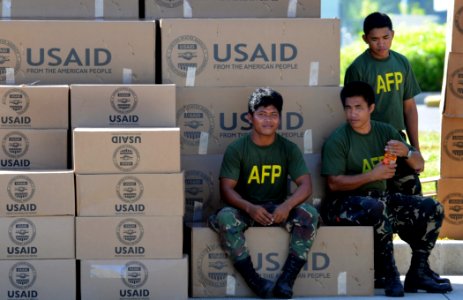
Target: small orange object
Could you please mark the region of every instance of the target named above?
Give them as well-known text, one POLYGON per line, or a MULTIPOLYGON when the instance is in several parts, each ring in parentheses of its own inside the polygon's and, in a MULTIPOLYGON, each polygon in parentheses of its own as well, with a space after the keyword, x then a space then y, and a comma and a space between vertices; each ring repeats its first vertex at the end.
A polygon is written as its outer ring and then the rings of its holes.
POLYGON ((388 151, 386 151, 384 155, 383 164, 388 165, 393 164, 395 163, 397 159, 397 155, 394 154, 388 151))

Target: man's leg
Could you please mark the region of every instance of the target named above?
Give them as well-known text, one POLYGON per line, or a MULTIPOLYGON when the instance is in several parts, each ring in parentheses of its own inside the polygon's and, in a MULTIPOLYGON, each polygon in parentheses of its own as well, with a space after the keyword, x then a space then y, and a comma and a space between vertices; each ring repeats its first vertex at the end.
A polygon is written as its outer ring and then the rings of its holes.
POLYGON ((451 291, 452 288, 449 280, 441 277, 430 269, 428 261, 429 256, 436 243, 442 223, 444 214, 442 205, 437 201, 429 197, 413 196, 398 194, 391 195, 391 207, 394 211, 394 215, 395 219, 394 224, 395 229, 403 240, 409 244, 412 250, 412 259, 409 271, 407 273, 405 281, 405 290, 408 292, 416 292, 419 290, 424 290, 430 293, 443 293, 451 291))
POLYGON ((250 218, 243 212, 237 209, 230 207, 226 207, 218 212, 215 222, 219 231, 219 237, 222 248, 231 259, 235 268, 241 275, 247 284, 255 294, 262 298, 268 298, 272 296, 273 283, 272 282, 261 277, 255 270, 250 257, 249 252, 246 246, 244 232, 250 225, 252 223, 250 218))
POLYGON ((273 291, 275 297, 289 299, 287 298, 292 298, 293 291, 292 289, 298 274, 307 261, 308 256, 308 252, 311 248, 316 235, 316 230, 318 226, 319 215, 317 210, 309 204, 305 203, 298 206, 291 211, 285 225, 286 228, 291 235, 290 239, 289 252, 288 256, 282 269, 282 272, 277 281, 273 291))
POLYGON ((366 196, 349 196, 340 199, 336 199, 327 205, 323 212, 325 222, 330 225, 341 226, 373 226, 374 230, 374 255, 375 273, 382 274, 377 276, 384 277, 384 285, 386 296, 399 297, 404 295, 403 287, 400 281, 400 275, 397 270, 394 259, 392 238, 393 234, 392 228, 385 199, 366 196))

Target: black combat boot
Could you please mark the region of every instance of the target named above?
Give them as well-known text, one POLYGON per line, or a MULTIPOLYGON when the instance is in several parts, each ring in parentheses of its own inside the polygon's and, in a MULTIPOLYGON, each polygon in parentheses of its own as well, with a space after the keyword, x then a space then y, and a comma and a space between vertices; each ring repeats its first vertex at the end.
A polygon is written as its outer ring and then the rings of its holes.
POLYGON ((385 278, 384 283, 385 295, 389 297, 404 297, 404 289, 400 280, 400 275, 397 269, 393 255, 392 253, 389 258, 385 258, 384 273, 385 278))
POLYGON ((283 267, 282 272, 278 279, 274 288, 273 293, 274 297, 279 298, 288 299, 292 298, 293 292, 292 288, 299 272, 306 262, 306 260, 301 259, 293 254, 289 254, 283 267))
POLYGON ((272 295, 273 283, 270 281, 263 278, 256 272, 254 268, 250 256, 242 260, 235 262, 234 265, 235 269, 239 272, 249 287, 255 294, 261 298, 270 298, 272 295))
POLYGON ((406 275, 404 285, 406 292, 415 293, 419 290, 423 290, 429 293, 444 293, 452 291, 450 281, 446 282, 444 278, 441 278, 429 268, 428 258, 429 254, 420 252, 413 253, 410 267, 406 275), (440 282, 436 281, 434 277, 440 278, 440 282))

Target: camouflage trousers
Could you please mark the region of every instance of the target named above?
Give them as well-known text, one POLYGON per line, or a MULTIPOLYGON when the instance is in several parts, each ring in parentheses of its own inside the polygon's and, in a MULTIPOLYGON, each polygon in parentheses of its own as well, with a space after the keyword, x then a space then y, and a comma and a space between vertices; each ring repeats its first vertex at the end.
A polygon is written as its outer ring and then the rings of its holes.
MULTIPOLYGON (((243 211, 232 207, 223 207, 216 215, 212 215, 208 221, 210 227, 218 233, 222 248, 234 263, 243 259, 249 256, 249 251, 247 247, 244 234, 245 230, 251 226, 263 226, 256 222, 247 214, 243 211)), ((319 221, 319 213, 314 207, 306 203, 304 203, 292 209, 287 220, 284 224, 271 225, 274 226, 284 226, 290 234, 289 252, 302 259, 307 260, 308 252, 311 248, 316 235, 316 231, 319 221)), ((278 205, 273 204, 263 205, 271 214, 278 205)))
POLYGON ((420 252, 429 255, 434 246, 439 234, 444 215, 443 206, 437 201, 432 198, 414 195, 406 195, 398 193, 389 194, 370 196, 348 196, 332 199, 324 203, 321 214, 323 219, 327 225, 362 226, 373 226, 374 230, 374 243, 375 269, 380 268, 383 263, 387 263, 381 258, 393 256, 393 233, 398 233, 401 239, 409 244, 413 252, 420 252))

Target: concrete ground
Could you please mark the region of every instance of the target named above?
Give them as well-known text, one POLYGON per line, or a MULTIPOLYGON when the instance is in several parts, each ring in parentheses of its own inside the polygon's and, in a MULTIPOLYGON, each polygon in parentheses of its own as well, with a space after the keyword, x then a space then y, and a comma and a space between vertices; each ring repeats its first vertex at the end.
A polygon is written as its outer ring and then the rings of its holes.
MULTIPOLYGON (((417 293, 406 293, 403 299, 436 300, 459 300, 463 299, 463 276, 444 276, 451 280, 453 288, 452 292, 445 294, 439 294, 417 293)), ((302 297, 294 298, 292 299, 323 300, 337 300, 341 299, 350 300, 357 299, 364 300, 397 299, 402 299, 400 298, 392 298, 384 296, 384 290, 380 289, 375 289, 375 296, 349 296, 327 297, 302 297)), ((225 298, 188 298, 192 300, 196 299, 197 300, 202 299, 206 300, 227 299, 225 298)), ((230 299, 251 300, 257 298, 227 298, 230 299)), ((402 276, 402 280, 404 279, 402 276)))

